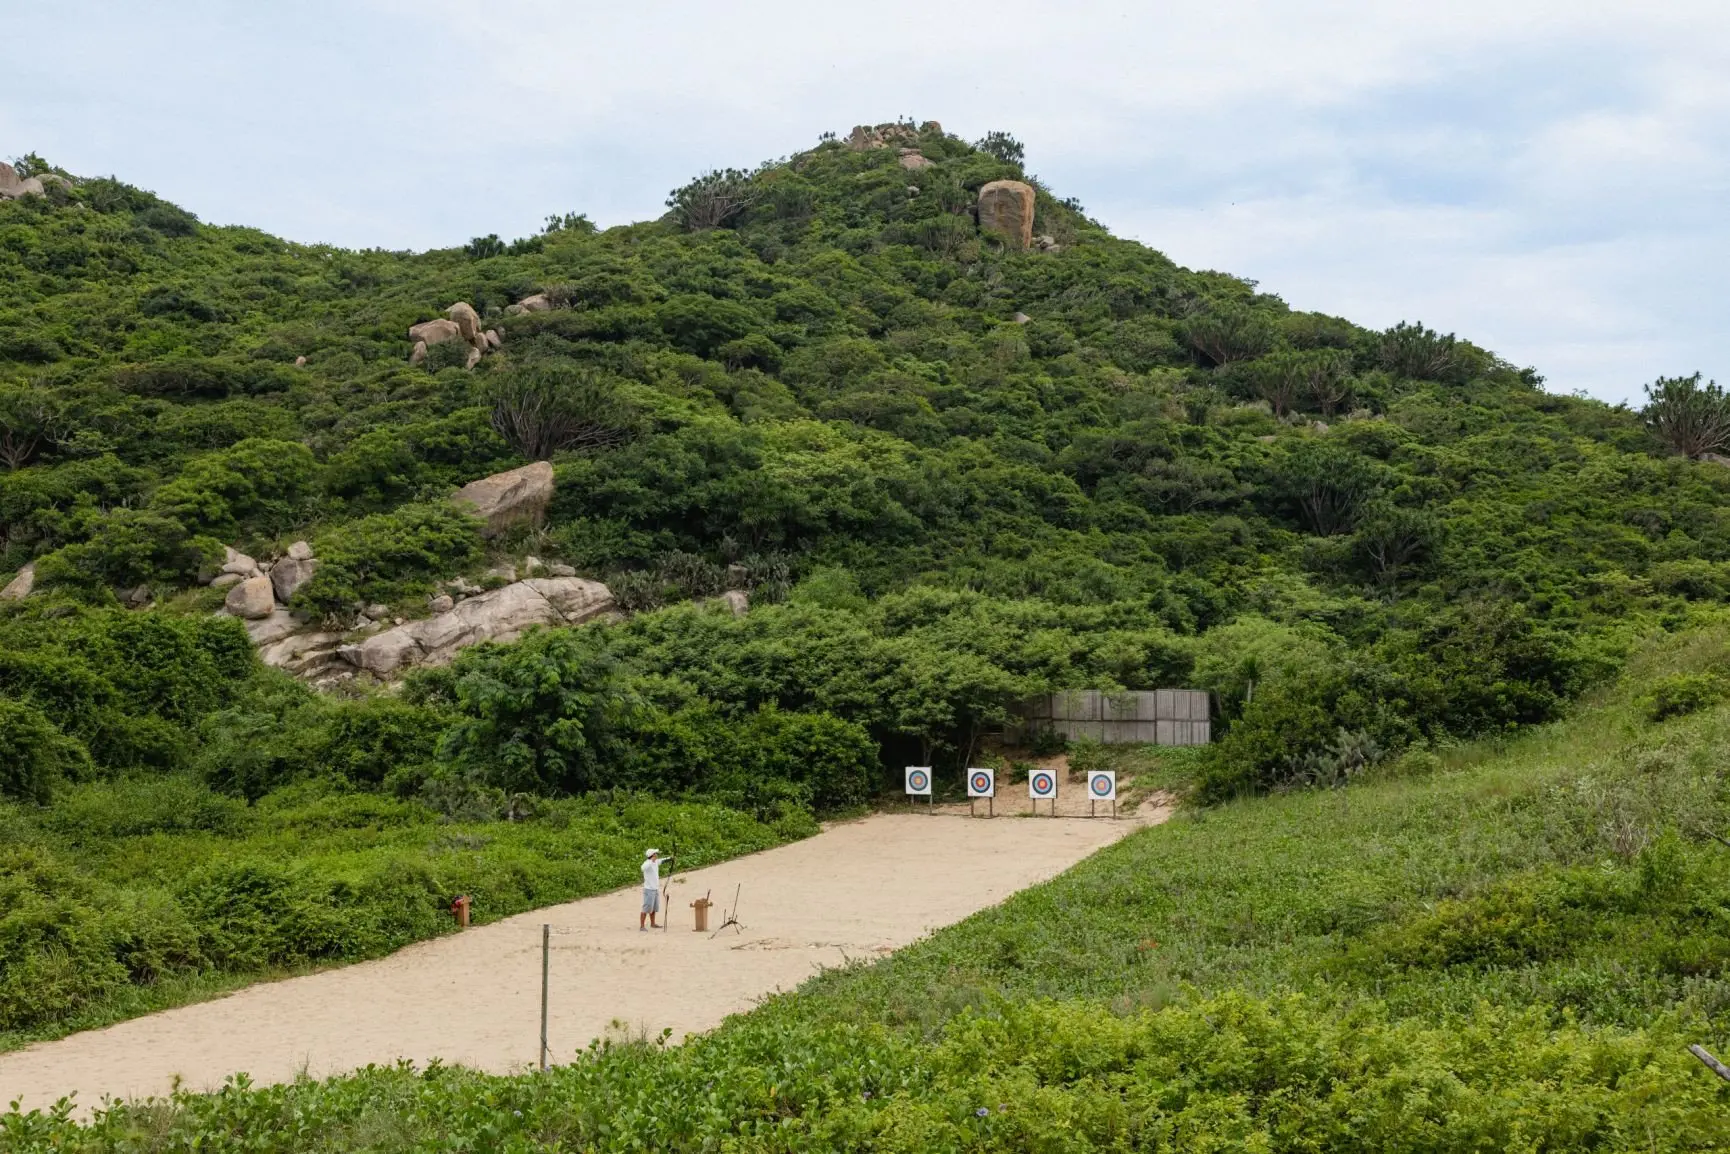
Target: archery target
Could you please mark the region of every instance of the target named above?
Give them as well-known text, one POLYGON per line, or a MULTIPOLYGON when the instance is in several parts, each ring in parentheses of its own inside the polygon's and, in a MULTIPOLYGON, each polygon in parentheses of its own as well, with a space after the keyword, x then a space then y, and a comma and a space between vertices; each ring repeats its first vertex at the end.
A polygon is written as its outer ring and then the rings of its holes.
POLYGON ((1029 797, 1033 800, 1056 800, 1058 785, 1055 772, 1047 769, 1034 769, 1028 776, 1029 797))
POLYGON ((994 770, 987 768, 971 768, 967 771, 968 793, 969 798, 989 798, 994 796, 995 789, 994 770))
POLYGON ((932 777, 930 767, 905 767, 905 790, 908 795, 921 796, 930 796, 932 792, 932 777))
POLYGON ((1088 788, 1090 801, 1115 801, 1117 796, 1117 786, 1115 772, 1095 770, 1088 773, 1088 788))

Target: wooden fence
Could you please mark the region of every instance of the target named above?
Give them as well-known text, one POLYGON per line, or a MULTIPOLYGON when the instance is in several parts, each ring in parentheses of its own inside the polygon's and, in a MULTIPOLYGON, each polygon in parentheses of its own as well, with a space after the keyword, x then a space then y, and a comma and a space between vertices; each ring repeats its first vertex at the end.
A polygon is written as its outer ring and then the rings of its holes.
POLYGON ((1088 739, 1108 744, 1139 743, 1180 746, 1208 744, 1211 740, 1211 704, 1209 692, 1184 689, 1163 689, 1148 691, 1119 691, 1075 690, 1047 695, 1026 703, 1021 712, 1025 737, 1039 730, 1052 730, 1069 739, 1088 739))

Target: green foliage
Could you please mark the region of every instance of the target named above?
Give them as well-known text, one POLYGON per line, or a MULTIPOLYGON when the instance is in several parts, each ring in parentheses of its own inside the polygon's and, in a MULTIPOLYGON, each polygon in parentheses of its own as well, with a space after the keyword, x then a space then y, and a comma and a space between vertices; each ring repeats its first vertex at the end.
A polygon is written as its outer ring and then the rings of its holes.
POLYGON ((47 802, 55 786, 69 777, 77 777, 88 765, 88 753, 76 742, 66 737, 40 710, 21 702, 0 700, 0 796, 41 803, 47 802))
POLYGON ((1713 672, 1677 674, 1655 681, 1641 702, 1646 716, 1653 723, 1693 713, 1718 703, 1730 694, 1730 681, 1713 672))
POLYGON ((450 504, 440 502, 404 506, 342 525, 316 538, 315 549, 321 564, 313 576, 295 595, 295 603, 326 614, 343 615, 351 611, 355 603, 379 600, 389 603, 427 587, 433 578, 459 572, 481 558, 479 523, 472 515, 450 504))
POLYGON ((709 171, 690 183, 669 193, 666 203, 675 219, 688 230, 700 231, 728 226, 734 222, 763 196, 763 190, 750 173, 735 169, 709 171))
POLYGON ((563 450, 593 450, 620 442, 627 437, 634 416, 619 397, 617 382, 594 370, 567 364, 532 364, 497 375, 490 385, 491 422, 495 431, 523 457, 532 461, 544 460, 563 450))

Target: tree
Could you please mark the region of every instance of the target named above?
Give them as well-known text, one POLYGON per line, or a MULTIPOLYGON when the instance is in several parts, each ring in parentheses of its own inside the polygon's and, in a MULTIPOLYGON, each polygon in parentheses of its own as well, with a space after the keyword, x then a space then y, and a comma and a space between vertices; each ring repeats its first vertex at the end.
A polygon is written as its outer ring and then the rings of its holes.
POLYGON ((1308 394, 1324 418, 1332 416, 1336 410, 1347 402, 1352 394, 1352 386, 1348 374, 1351 367, 1351 355, 1338 350, 1324 349, 1305 354, 1305 382, 1308 394))
POLYGON ((1216 366, 1260 356, 1273 347, 1276 336, 1273 326, 1265 317, 1249 309, 1238 306, 1226 306, 1205 311, 1190 317, 1183 327, 1183 335, 1193 349, 1216 366))
POLYGON ((1382 334, 1379 341, 1379 358, 1383 368, 1409 379, 1463 383, 1477 367, 1478 356, 1452 333, 1443 335, 1418 323, 1401 322, 1382 334))
POLYGON ((671 191, 666 202, 676 220, 687 230, 695 232, 728 226, 762 198, 765 192, 751 173, 736 169, 707 171, 687 185, 671 191))
POLYGON ((1697 372, 1689 377, 1663 378, 1644 386, 1647 402, 1641 414, 1648 428, 1669 448, 1691 458, 1723 449, 1730 441, 1730 402, 1715 381, 1701 385, 1701 374, 1697 372))
POLYGON ((1025 149, 1022 143, 1009 133, 1001 131, 991 131, 975 143, 975 148, 1009 164, 1022 165, 1025 160, 1025 149))
POLYGON ((1299 516, 1316 535, 1325 537, 1349 531, 1353 527, 1360 508, 1379 486, 1380 478, 1376 469, 1369 461, 1342 447, 1318 441, 1306 441, 1287 450, 1274 466, 1272 480, 1275 493, 1295 507, 1299 516))
POLYGON ((62 434, 58 406, 52 396, 43 389, 31 387, 0 387, 0 464, 10 471, 16 470, 29 463, 43 447, 53 444, 62 434))
POLYGON ((1440 528, 1434 517, 1425 512, 1377 501, 1371 503, 1359 519, 1354 542, 1358 560, 1373 579, 1386 586, 1394 586, 1405 572, 1434 558, 1440 543, 1440 528))
POLYGON ((439 758, 475 781, 491 787, 544 795, 563 792, 580 793, 603 787, 602 768, 612 759, 616 737, 633 706, 615 674, 615 663, 592 633, 565 630, 533 634, 512 646, 485 646, 464 650, 453 665, 450 687, 458 719, 441 742, 439 758))
POLYGON ((1286 350, 1273 353, 1258 360, 1248 367, 1254 370, 1252 376, 1257 391, 1269 404, 1277 416, 1284 416, 1296 407, 1306 388, 1309 378, 1308 355, 1298 352, 1286 350))
POLYGON ((620 443, 629 437, 631 412, 619 397, 614 381, 598 371, 568 362, 552 361, 532 364, 503 373, 491 387, 491 421, 493 428, 525 458, 540 461, 559 451, 573 449, 592 450, 620 443))
POLYGON ((28 704, 0 698, 0 796, 42 804, 48 801, 55 785, 69 777, 75 778, 89 767, 89 756, 80 744, 63 734, 43 712, 28 704))

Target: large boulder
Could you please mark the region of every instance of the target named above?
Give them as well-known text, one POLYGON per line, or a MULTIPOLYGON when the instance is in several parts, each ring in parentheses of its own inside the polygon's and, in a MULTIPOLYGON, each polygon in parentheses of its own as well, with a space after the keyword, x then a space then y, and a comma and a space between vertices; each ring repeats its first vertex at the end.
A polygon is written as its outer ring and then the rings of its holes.
POLYGON ((1031 243, 1035 200, 1034 189, 1024 182, 1003 180, 987 183, 980 189, 978 201, 979 223, 982 230, 1000 236, 1009 246, 1026 249, 1031 243))
POLYGON ((545 293, 537 293, 506 307, 505 312, 510 315, 519 315, 532 312, 548 311, 554 308, 550 299, 545 293))
POLYGON ((230 614, 248 620, 259 620, 269 617, 275 609, 274 592, 271 579, 265 576, 256 576, 248 578, 231 588, 225 600, 225 608, 230 614))
POLYGON ((934 166, 934 162, 923 156, 917 149, 902 149, 899 158, 900 167, 909 170, 919 170, 934 166))
POLYGON ((457 302, 446 310, 447 317, 458 326, 461 339, 474 345, 480 337, 481 332, 480 319, 473 307, 466 302, 457 302))
POLYGON ((458 491, 454 500, 471 508, 486 521, 485 533, 490 536, 499 534, 511 526, 523 522, 538 522, 552 496, 554 487, 554 470, 550 463, 543 461, 471 482, 458 491))
POLYGON ((301 628, 301 623, 285 609, 274 609, 267 616, 248 622, 246 626, 249 637, 255 646, 264 646, 269 645, 293 634, 301 628))
POLYGON ((244 579, 261 575, 261 569, 253 558, 237 551, 230 547, 224 546, 225 560, 218 573, 237 575, 244 579))
POLYGON ((611 613, 617 608, 609 589, 603 584, 579 578, 536 578, 514 583, 460 602, 447 612, 382 631, 354 645, 344 646, 339 654, 352 665, 382 677, 411 666, 445 664, 461 649, 482 641, 514 641, 531 627, 577 625, 611 613))
POLYGON ((11 165, 0 161, 0 197, 10 198, 21 195, 20 190, 22 182, 16 171, 11 165))
POLYGON ((260 648, 260 659, 265 665, 305 677, 311 677, 326 671, 338 662, 342 639, 338 633, 315 632, 293 634, 260 648))
POLYGON ((463 339, 460 326, 454 321, 446 319, 436 319, 414 325, 408 331, 408 337, 410 341, 424 344, 430 347, 447 341, 463 339))
POLYGON ((6 586, 0 590, 0 600, 20 600, 28 596, 34 588, 35 572, 35 562, 33 561, 23 566, 6 586))
POLYGON ((272 565, 269 576, 277 600, 287 603, 298 589, 303 586, 311 579, 319 564, 314 558, 297 558, 291 555, 277 561, 272 565))

